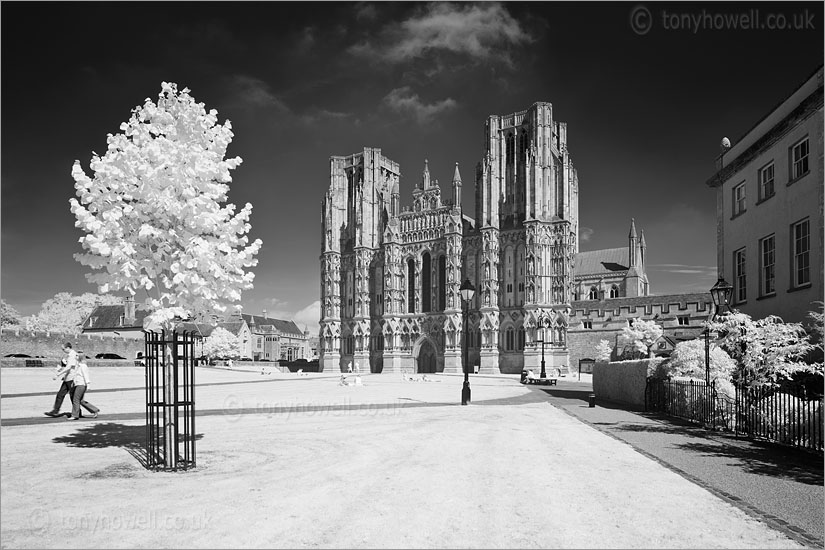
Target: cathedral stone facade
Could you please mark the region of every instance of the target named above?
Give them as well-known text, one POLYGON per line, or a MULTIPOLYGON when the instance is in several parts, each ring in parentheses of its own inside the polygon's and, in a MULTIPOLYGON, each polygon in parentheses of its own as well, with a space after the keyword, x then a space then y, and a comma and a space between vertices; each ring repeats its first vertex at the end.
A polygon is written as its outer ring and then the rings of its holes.
POLYGON ((459 286, 466 277, 477 288, 468 312, 467 342, 470 368, 485 372, 520 372, 523 367, 539 367, 543 339, 546 367, 560 367, 568 364, 567 331, 574 288, 573 269, 578 247, 578 180, 567 147, 567 124, 554 120, 550 103, 536 103, 527 110, 503 116, 488 116, 485 127, 485 152, 475 171, 475 218, 467 216, 461 209, 462 180, 457 163, 447 197, 443 197, 438 181, 431 177, 427 161, 412 194, 412 207, 400 209, 400 166, 372 147, 348 156, 330 158, 330 185, 322 203, 321 320, 319 352, 324 372, 344 370, 351 364, 363 371, 462 372, 463 317, 459 286))

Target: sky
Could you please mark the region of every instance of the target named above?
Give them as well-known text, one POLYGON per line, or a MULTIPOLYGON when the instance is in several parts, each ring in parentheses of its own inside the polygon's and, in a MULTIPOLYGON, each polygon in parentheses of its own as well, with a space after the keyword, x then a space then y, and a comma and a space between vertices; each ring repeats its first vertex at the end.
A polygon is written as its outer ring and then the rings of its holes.
POLYGON ((723 136, 735 142, 823 64, 823 3, 528 3, 170 2, 1 2, 0 7, 2 49, 0 110, 0 224, 2 232, 0 296, 23 316, 36 314, 44 302, 60 292, 97 292, 73 255, 82 251, 68 200, 76 195, 70 169, 77 158, 88 173, 92 151, 106 151, 106 140, 145 98, 157 99, 163 81, 174 82, 218 114, 219 122, 231 121, 234 136, 226 157, 240 156, 244 163, 232 173, 229 202, 253 205, 250 237, 263 240, 252 289, 243 292, 243 312, 295 320, 299 325, 317 328, 320 292, 321 201, 329 185, 329 157, 376 147, 401 167, 401 204, 408 205, 427 158, 431 172, 447 194, 456 161, 463 177, 463 209, 472 217, 475 166, 483 157, 485 118, 520 111, 539 101, 552 103, 556 120, 568 123, 568 146, 579 177, 580 251, 627 246, 631 217, 646 236, 648 275, 654 295, 706 291, 716 282, 716 191, 707 186, 723 136))

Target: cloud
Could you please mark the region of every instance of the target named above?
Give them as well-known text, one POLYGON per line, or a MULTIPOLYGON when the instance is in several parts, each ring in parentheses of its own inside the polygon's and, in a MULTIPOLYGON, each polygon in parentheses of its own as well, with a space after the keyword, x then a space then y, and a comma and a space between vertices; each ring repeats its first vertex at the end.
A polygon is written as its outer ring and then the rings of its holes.
MULTIPOLYGON (((271 318, 293 321, 303 330, 305 327, 313 335, 317 335, 319 329, 320 311, 321 313, 320 300, 318 300, 297 311, 290 307, 290 303, 276 298, 270 298, 264 302, 266 306, 266 317, 271 318)), ((253 313, 250 311, 244 311, 247 313, 253 313)))
POLYGON ((588 242, 594 234, 594 230, 588 227, 580 226, 579 229, 579 238, 580 242, 588 242))
POLYGON ((236 103, 252 108, 272 108, 285 114, 289 114, 291 112, 288 106, 275 95, 268 84, 262 80, 248 75, 237 74, 230 77, 228 85, 233 98, 236 103))
POLYGON ((408 115, 415 119, 420 124, 424 124, 430 122, 436 116, 453 109, 457 106, 457 102, 451 98, 446 99, 430 104, 426 104, 413 92, 409 86, 394 89, 381 100, 389 108, 397 112, 408 115))
POLYGON ((449 53, 457 54, 479 62, 499 60, 511 66, 510 47, 534 40, 516 19, 512 17, 502 5, 497 3, 485 3, 472 5, 442 3, 428 4, 414 15, 397 25, 388 26, 373 42, 365 41, 350 47, 350 53, 395 64, 423 57, 430 54, 449 53))
POLYGON ((704 277, 716 277, 717 273, 717 266, 686 265, 684 264, 647 264, 646 266, 648 270, 661 272, 683 274, 691 274, 700 275, 704 277))
POLYGON ((317 300, 295 313, 293 320, 303 329, 305 327, 309 330, 312 335, 317 335, 319 328, 319 323, 321 316, 321 309, 320 300, 317 300))

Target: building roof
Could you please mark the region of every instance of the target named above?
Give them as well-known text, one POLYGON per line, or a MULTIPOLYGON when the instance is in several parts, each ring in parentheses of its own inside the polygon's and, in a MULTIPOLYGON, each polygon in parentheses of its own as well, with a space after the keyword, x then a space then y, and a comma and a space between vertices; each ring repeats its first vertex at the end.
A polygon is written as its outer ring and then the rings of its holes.
POLYGON ((99 305, 95 307, 88 317, 84 321, 82 327, 85 331, 137 328, 142 330, 144 318, 151 312, 137 308, 135 312, 135 319, 133 323, 127 324, 121 324, 121 317, 124 315, 125 307, 122 303, 118 305, 99 305), (94 318, 93 326, 89 326, 89 318, 94 318))
POLYGON ((615 274, 616 272, 627 271, 629 263, 629 252, 628 247, 622 247, 576 253, 574 261, 574 271, 575 277, 606 274, 615 274))
POLYGON ((303 336, 303 331, 292 321, 276 319, 260 316, 245 314, 241 315, 251 330, 263 332, 262 327, 269 326, 274 327, 274 330, 283 334, 291 334, 299 336, 303 336))

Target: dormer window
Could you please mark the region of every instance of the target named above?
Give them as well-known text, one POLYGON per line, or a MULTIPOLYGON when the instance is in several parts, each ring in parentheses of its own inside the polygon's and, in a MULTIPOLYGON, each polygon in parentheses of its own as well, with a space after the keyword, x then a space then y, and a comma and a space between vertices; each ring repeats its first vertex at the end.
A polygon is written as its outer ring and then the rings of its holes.
POLYGON ((91 328, 93 327, 97 319, 96 317, 90 317, 88 321, 88 327, 91 328))

